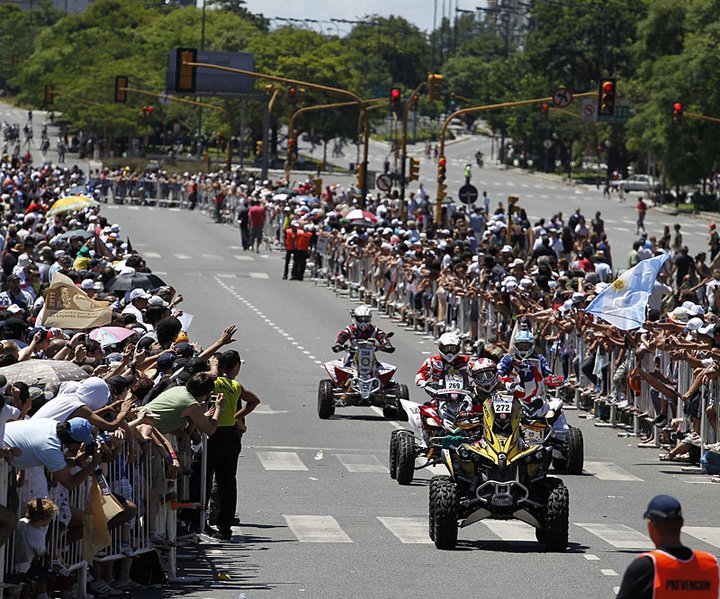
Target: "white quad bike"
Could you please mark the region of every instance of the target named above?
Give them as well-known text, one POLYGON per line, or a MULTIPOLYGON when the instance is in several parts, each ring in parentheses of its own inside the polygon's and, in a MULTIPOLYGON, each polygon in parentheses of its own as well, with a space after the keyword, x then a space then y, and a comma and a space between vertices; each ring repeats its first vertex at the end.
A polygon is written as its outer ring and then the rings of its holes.
MULTIPOLYGON (((562 399, 548 393, 549 388, 553 390, 560 386, 565 380, 560 376, 535 376, 532 381, 523 385, 518 375, 508 377, 501 377, 500 381, 505 382, 508 390, 517 391, 523 393, 523 404, 527 417, 532 420, 536 419, 545 421, 552 424, 553 432, 551 439, 552 445, 553 467, 557 470, 573 475, 578 475, 582 473, 584 464, 584 440, 582 432, 579 428, 571 426, 566 420, 563 410, 564 403, 562 399)), ((523 426, 523 434, 528 441, 536 441, 545 435, 544 431, 536 430, 531 427, 523 426)), ((538 374, 540 371, 539 361, 534 359, 527 359, 523 361, 533 366, 538 374)))

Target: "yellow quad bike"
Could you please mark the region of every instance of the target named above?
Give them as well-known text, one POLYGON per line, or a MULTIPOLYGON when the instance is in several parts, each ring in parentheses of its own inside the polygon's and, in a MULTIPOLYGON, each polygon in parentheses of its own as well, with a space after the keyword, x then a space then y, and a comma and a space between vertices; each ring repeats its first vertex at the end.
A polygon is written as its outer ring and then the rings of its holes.
POLYGON ((512 395, 496 394, 483 402, 483 434, 478 440, 442 449, 442 457, 450 475, 434 476, 431 480, 429 490, 429 534, 438 549, 454 549, 457 543, 458 529, 488 518, 501 520, 518 519, 535 527, 537 540, 545 545, 546 551, 565 551, 568 541, 569 509, 569 496, 567 488, 560 479, 546 475, 552 459, 552 449, 547 443, 553 428, 547 427, 547 435, 541 439, 525 440, 521 426, 523 411, 519 400, 512 395))

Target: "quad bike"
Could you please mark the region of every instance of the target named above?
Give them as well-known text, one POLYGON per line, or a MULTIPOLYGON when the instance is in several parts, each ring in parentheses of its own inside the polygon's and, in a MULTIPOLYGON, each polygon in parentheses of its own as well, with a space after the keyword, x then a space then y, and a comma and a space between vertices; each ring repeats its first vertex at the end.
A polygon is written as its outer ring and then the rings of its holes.
MULTIPOLYGON (((512 388, 520 389, 523 396, 523 404, 529 417, 544 419, 536 427, 543 428, 546 422, 552 426, 554 433, 552 437, 552 461, 554 469, 572 475, 578 475, 582 473, 584 465, 584 439, 581 429, 571 426, 567 421, 563 411, 564 401, 556 395, 549 395, 548 390, 554 391, 564 383, 564 377, 551 375, 546 377, 536 376, 531 385, 527 384, 523 387, 519 385, 517 377, 501 377, 500 380, 512 388)), ((540 429, 539 434, 544 437, 544 432, 540 429)), ((531 363, 535 360, 525 360, 531 363)), ((530 433, 531 438, 535 433, 530 433)), ((539 364, 536 371, 539 372, 539 364)))
POLYGON ((451 372, 441 381, 435 384, 429 384, 424 388, 432 400, 422 405, 404 399, 400 402, 415 432, 406 429, 396 430, 391 433, 389 453, 389 464, 390 476, 401 485, 410 485, 413 479, 415 471, 441 463, 441 449, 466 440, 477 434, 482 424, 480 415, 474 408, 474 393, 466 373, 451 372), (415 466, 416 459, 421 457, 426 459, 421 465, 415 466))
POLYGON ((348 352, 348 360, 339 359, 326 362, 324 366, 330 378, 321 380, 319 384, 317 409, 320 419, 327 419, 334 414, 336 407, 355 406, 382 406, 384 417, 388 419, 405 419, 405 414, 400 404, 400 400, 409 398, 407 386, 392 380, 397 367, 377 361, 376 353, 381 347, 376 339, 358 340, 353 346, 344 346, 343 350, 348 352))
MULTIPOLYGON (((568 542, 569 510, 569 492, 560 479, 546 475, 553 456, 545 442, 528 444, 523 440, 521 428, 523 409, 520 401, 513 395, 497 393, 483 402, 483 433, 479 440, 442 449, 442 457, 450 475, 433 476, 429 490, 429 534, 438 549, 452 549, 456 546, 459 527, 464 527, 487 518, 504 520, 517 519, 535 527, 537 540, 544 544, 546 551, 564 551, 568 542)), ((549 425, 545 430, 548 437, 554 433, 549 425)))

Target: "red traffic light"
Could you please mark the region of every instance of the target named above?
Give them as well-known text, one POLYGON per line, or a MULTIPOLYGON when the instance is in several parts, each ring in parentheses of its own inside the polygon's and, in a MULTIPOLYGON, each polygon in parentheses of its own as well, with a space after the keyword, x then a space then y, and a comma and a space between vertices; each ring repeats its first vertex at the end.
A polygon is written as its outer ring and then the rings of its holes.
POLYGON ((146 108, 148 109, 148 113, 152 114, 154 110, 154 107, 151 105, 150 105, 146 108))
POLYGON ((296 88, 292 87, 288 90, 289 95, 292 96, 296 95, 297 91, 296 88))
POLYGON ((545 103, 543 103, 541 108, 543 112, 547 112, 549 109, 549 104, 545 103))
POLYGON ((391 98, 394 99, 399 99, 400 97, 400 90, 395 88, 391 90, 391 98))
POLYGON ((673 107, 676 112, 681 112, 683 109, 683 105, 681 104, 683 103, 677 102, 673 105, 673 107))
POLYGON ((446 166, 447 162, 445 158, 443 157, 441 157, 438 162, 439 166, 443 167, 446 166))
POLYGON ((612 91, 614 86, 613 82, 609 81, 607 81, 603 83, 603 90, 606 92, 610 92, 612 91))

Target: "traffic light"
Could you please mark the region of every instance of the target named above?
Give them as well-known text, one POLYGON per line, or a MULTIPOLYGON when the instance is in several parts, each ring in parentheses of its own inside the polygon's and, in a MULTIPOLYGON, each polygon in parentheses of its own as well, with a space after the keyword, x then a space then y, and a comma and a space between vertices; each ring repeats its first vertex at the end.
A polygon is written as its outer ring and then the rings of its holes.
POLYGON ((176 48, 176 56, 175 91, 181 93, 194 94, 196 90, 196 68, 185 63, 193 63, 197 62, 197 49, 191 48, 176 48))
POLYGON ((401 91, 397 88, 393 88, 390 92, 389 102, 390 112, 393 113, 397 113, 400 111, 401 99, 401 91))
POLYGON ((438 162, 438 173, 437 178, 438 182, 444 182, 446 178, 446 172, 447 162, 445 156, 440 156, 438 162))
POLYGON ((449 95, 448 102, 448 110, 449 112, 453 112, 456 110, 457 106, 457 100, 455 95, 452 91, 449 95))
POLYGON ((153 114, 154 110, 154 108, 152 105, 142 106, 142 112, 144 117, 149 117, 153 114))
POLYGON ((263 142, 262 140, 258 140, 257 142, 256 140, 256 153, 255 151, 256 156, 260 157, 262 155, 263 151, 263 142))
POLYGON ((549 118, 549 112, 550 108, 549 104, 545 103, 544 102, 541 106, 541 114, 543 118, 549 118))
POLYGON ((411 107, 414 112, 416 112, 418 108, 419 98, 418 94, 414 94, 411 99, 411 107))
POLYGON ((430 73, 428 76, 427 84, 428 90, 428 96, 430 101, 436 101, 440 99, 442 95, 442 90, 444 78, 443 75, 430 73))
POLYGON ((115 88, 114 101, 117 103, 127 103, 127 97, 128 77, 124 76, 115 76, 115 88))
POLYGON ((437 197, 437 201, 440 202, 446 197, 446 193, 447 187, 448 186, 443 183, 439 182, 438 184, 437 197))
POLYGON ((298 97, 298 89, 295 87, 290 87, 288 90, 288 102, 292 104, 296 102, 298 97))
POLYGON ((419 176, 420 160, 410 157, 409 181, 419 180, 419 176))
POLYGON ((673 105, 673 110, 672 121, 677 124, 681 124, 683 119, 683 104, 679 102, 675 102, 673 105))
POLYGON ((323 179, 321 178, 314 178, 313 181, 313 192, 315 196, 315 197, 320 198, 320 197, 322 193, 322 189, 323 179))
POLYGON ((355 172, 356 173, 357 187, 361 190, 363 186, 364 172, 364 167, 363 163, 359 163, 356 167, 355 172))
POLYGON ((288 157, 294 158, 296 149, 295 145, 295 141, 291 136, 288 140, 287 145, 287 153, 288 157))
POLYGON ((616 92, 616 83, 614 79, 601 79, 598 96, 598 108, 597 112, 598 116, 611 117, 615 116, 616 92))
POLYGON ((52 105, 54 101, 54 87, 51 85, 44 85, 44 105, 52 105))

